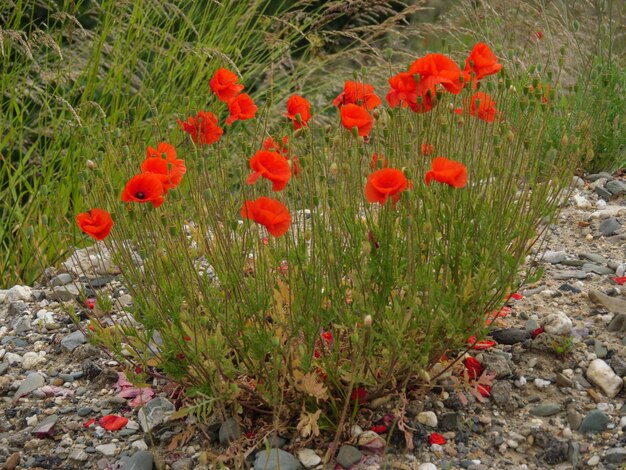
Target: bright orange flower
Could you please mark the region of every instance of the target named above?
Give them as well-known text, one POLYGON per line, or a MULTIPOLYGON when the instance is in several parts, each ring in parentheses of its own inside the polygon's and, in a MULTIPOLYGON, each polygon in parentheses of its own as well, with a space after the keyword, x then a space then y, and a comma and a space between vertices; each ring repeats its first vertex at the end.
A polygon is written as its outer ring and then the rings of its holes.
POLYGON ((457 188, 461 188, 465 186, 467 182, 467 168, 461 163, 439 156, 433 159, 432 164, 432 169, 427 172, 425 176, 425 181, 428 186, 431 180, 434 180, 457 188))
POLYGON ((310 104, 308 100, 294 93, 287 101, 287 113, 284 115, 294 122, 294 129, 296 130, 302 127, 306 127, 311 116, 310 109, 310 104), (298 121, 297 115, 301 115, 298 121))
POLYGON ((152 173, 142 173, 132 177, 127 183, 123 191, 121 198, 123 202, 137 202, 142 203, 151 202, 155 208, 161 205, 164 201, 164 189, 159 176, 152 173))
POLYGON ((387 201, 390 196, 394 204, 399 200, 400 193, 407 189, 409 182, 404 174, 401 170, 390 168, 385 168, 374 172, 369 175, 365 188, 365 195, 367 200, 371 203, 379 202, 383 206, 387 201))
POLYGON ((475 92, 470 99, 470 114, 478 118, 487 122, 494 122, 497 112, 495 106, 496 102, 487 94, 483 92, 475 92))
POLYGON ((199 111, 195 117, 188 117, 187 122, 182 122, 180 119, 177 121, 182 130, 190 135, 194 143, 202 145, 208 145, 218 141, 223 133, 223 131, 218 125, 218 119, 213 113, 209 112, 199 111))
POLYGON ((433 144, 428 144, 427 142, 423 142, 425 143, 422 143, 421 150, 422 155, 427 156, 432 155, 434 151, 434 147, 433 144))
POLYGON ((158 144, 157 149, 148 146, 147 151, 147 157, 142 163, 140 168, 142 173, 152 173, 157 175, 161 180, 165 194, 170 189, 177 187, 180 183, 184 174, 186 173, 186 166, 184 160, 178 159, 174 147, 168 143, 163 142, 158 144))
POLYGON ((373 171, 374 170, 378 169, 378 162, 381 161, 380 165, 383 169, 387 167, 387 162, 384 156, 374 153, 370 161, 370 167, 373 171))
POLYGON ((276 140, 272 137, 268 137, 263 143, 263 149, 277 152, 284 156, 287 159, 291 161, 294 176, 298 176, 299 172, 298 157, 294 156, 290 157, 288 153, 288 136, 284 136, 282 140, 282 144, 276 140))
POLYGON ((413 74, 401 72, 388 80, 391 88, 386 97, 387 102, 392 109, 399 105, 403 107, 410 107, 414 112, 423 113, 432 110, 432 101, 428 95, 422 95, 418 101, 416 77, 413 74))
POLYGON ((344 91, 337 96, 333 101, 333 105, 340 107, 346 104, 351 104, 364 105, 366 109, 371 110, 378 106, 380 106, 382 102, 379 96, 374 93, 374 88, 372 85, 359 82, 346 81, 344 87, 344 91))
POLYGON ((501 70, 502 64, 498 63, 498 59, 489 47, 485 44, 481 42, 476 43, 466 61, 464 72, 464 83, 467 83, 471 79, 476 87, 476 81, 477 81, 489 75, 495 74, 501 70))
POLYGON ((240 84, 237 84, 238 76, 232 72, 223 68, 219 68, 209 82, 212 92, 216 94, 219 100, 226 103, 239 94, 244 89, 244 85, 240 84))
POLYGON ((355 126, 358 130, 358 135, 364 137, 369 135, 373 124, 373 119, 372 117, 365 107, 353 104, 348 104, 340 107, 340 113, 342 121, 342 125, 347 129, 351 131, 355 126))
POLYGON ((252 184, 256 182, 259 177, 263 177, 273 182, 272 191, 279 191, 285 188, 291 176, 291 169, 287 159, 278 153, 265 150, 261 150, 256 152, 254 156, 250 159, 249 164, 253 172, 247 179, 247 184, 252 184))
POLYGON ((230 115, 225 121, 227 125, 230 125, 237 120, 246 120, 254 118, 257 110, 258 109, 251 98, 247 93, 243 93, 233 98, 228 102, 228 106, 230 115))
POLYGON ((250 219, 261 225, 265 226, 269 233, 275 237, 279 237, 285 234, 289 229, 291 222, 291 215, 287 207, 278 201, 274 199, 266 197, 260 197, 254 201, 246 200, 241 212, 242 217, 250 219))
POLYGON ((97 240, 102 240, 108 236, 113 226, 113 222, 109 212, 103 209, 95 208, 87 212, 77 214, 76 219, 78 225, 81 230, 88 235, 97 240))
POLYGON ((409 74, 419 74, 419 82, 417 88, 418 95, 425 95, 428 90, 432 98, 435 94, 436 90, 436 85, 440 84, 450 93, 457 94, 461 92, 460 77, 461 71, 457 64, 452 60, 446 56, 441 54, 427 54, 427 55, 413 62, 409 68, 409 74))

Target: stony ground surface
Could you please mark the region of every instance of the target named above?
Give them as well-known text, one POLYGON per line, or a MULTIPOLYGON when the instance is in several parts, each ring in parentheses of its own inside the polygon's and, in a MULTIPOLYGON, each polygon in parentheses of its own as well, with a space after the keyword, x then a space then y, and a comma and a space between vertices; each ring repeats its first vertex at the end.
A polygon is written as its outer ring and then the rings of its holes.
MULTIPOLYGON (((353 427, 351 438, 342 444, 331 468, 371 469, 384 468, 431 470, 464 468, 469 470, 571 468, 619 469, 626 463, 626 394, 623 385, 626 374, 626 287, 613 280, 626 274, 626 186, 624 176, 592 175, 586 180, 575 179, 576 190, 556 222, 548 227, 550 238, 536 253, 545 272, 540 281, 521 290, 523 297, 509 302, 511 313, 497 320, 493 335, 497 346, 471 353, 487 371, 497 374, 486 404, 467 396, 469 403, 464 405, 455 391, 435 388, 423 398, 409 402, 405 413, 413 431, 414 450, 406 450, 404 437, 397 432, 389 435, 383 423, 396 403, 389 402, 367 412, 367 418, 353 427), (441 434, 446 443, 429 445, 427 438, 434 432, 441 434)), ((245 430, 233 419, 184 435, 192 427, 183 420, 168 420, 175 407, 173 398, 158 380, 150 389, 137 390, 120 377, 121 366, 88 343, 66 313, 63 303, 76 305, 75 298, 82 289, 92 296, 111 295, 118 310, 133 302, 116 276, 110 260, 91 258, 101 273, 80 279, 77 263, 67 263, 64 270, 48 272, 44 284, 33 287, 17 286, 0 292, 0 463, 2 469, 30 468, 59 469, 216 469, 215 459, 227 453, 230 440, 239 438, 245 430), (100 418, 111 415, 127 417, 120 430, 108 430, 100 418)), ((295 436, 272 436, 266 448, 251 453, 247 464, 255 469, 320 468, 325 442, 303 448, 295 436)), ((89 252, 82 252, 80 262, 89 263, 89 252)))

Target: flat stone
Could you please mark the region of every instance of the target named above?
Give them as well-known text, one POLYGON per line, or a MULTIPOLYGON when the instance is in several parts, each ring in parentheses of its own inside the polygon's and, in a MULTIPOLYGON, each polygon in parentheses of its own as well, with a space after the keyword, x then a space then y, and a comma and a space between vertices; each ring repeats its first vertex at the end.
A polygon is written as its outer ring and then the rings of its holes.
POLYGON ((291 454, 281 449, 274 448, 269 450, 265 449, 256 453, 253 466, 253 470, 301 470, 303 467, 299 460, 291 454))
POLYGON ((593 273, 601 275, 610 275, 614 274, 614 270, 606 266, 603 266, 591 263, 585 263, 587 264, 583 265, 582 270, 586 272, 587 273, 593 273))
POLYGON ((621 377, 626 377, 626 360, 623 359, 616 354, 613 354, 610 361, 610 366, 617 375, 621 377))
POLYGON ((28 302, 34 299, 33 295, 32 290, 29 286, 16 285, 9 289, 6 293, 5 298, 5 302, 10 302, 21 301, 28 302))
POLYGON ((95 446, 96 451, 101 453, 106 456, 113 456, 116 454, 117 450, 117 445, 114 443, 110 443, 106 444, 102 444, 97 446, 95 446))
POLYGON ((10 366, 9 365, 7 362, 4 362, 0 363, 0 376, 4 375, 6 373, 10 366))
POLYGON ((623 387, 623 380, 618 376, 615 373, 607 363, 601 359, 596 359, 592 361, 587 369, 586 375, 590 382, 599 387, 606 396, 613 399, 623 387))
POLYGON ((31 320, 30 316, 24 315, 26 316, 21 316, 14 321, 12 325, 13 330, 17 334, 23 334, 31 330, 31 320))
POLYGON ((224 421, 220 427, 218 436, 220 444, 225 445, 229 444, 234 441, 240 438, 242 434, 241 428, 238 422, 233 418, 229 418, 225 421, 224 421))
POLYGON ((52 293, 52 297, 56 300, 60 302, 65 302, 70 301, 79 297, 80 295, 80 289, 74 284, 69 284, 67 285, 54 287, 52 293))
POLYGON ((531 337, 531 332, 524 329, 512 328, 507 329, 492 331, 491 335, 497 343, 507 345, 511 345, 523 342, 531 337))
POLYGON ((553 278, 556 280, 566 280, 574 278, 575 279, 585 279, 588 274, 581 270, 574 271, 572 270, 563 270, 553 274, 553 278))
POLYGON ((567 258, 567 253, 564 251, 552 251, 548 250, 543 254, 542 259, 542 260, 551 264, 556 264, 560 263, 567 258))
POLYGON ((562 409, 560 405, 556 403, 546 403, 537 406, 533 408, 529 411, 531 415, 535 416, 544 417, 552 416, 562 411, 562 409))
POLYGON ((152 453, 148 451, 138 451, 131 456, 120 470, 153 470, 154 460, 152 453))
POLYGON ((64 337, 61 341, 61 346, 67 350, 71 352, 79 346, 87 342, 85 335, 79 330, 77 330, 64 337))
POLYGON ((172 414, 174 413, 175 409, 174 405, 166 399, 162 397, 158 397, 151 400, 138 411, 138 418, 139 422, 144 432, 150 432, 154 427, 167 421, 172 414))
POLYGON ((594 253, 593 253, 584 252, 579 254, 579 258, 591 261, 591 262, 602 265, 606 264, 607 262, 606 258, 605 258, 601 255, 594 253))
POLYGON ((542 325, 545 331, 550 334, 561 336, 566 336, 570 334, 572 330, 573 324, 571 319, 563 312, 557 312, 548 315, 542 319, 542 325))
POLYGON ((591 290, 588 292, 588 296, 591 301, 596 304, 601 305, 605 308, 610 312, 618 314, 626 314, 626 301, 617 298, 611 297, 597 290, 591 290))
POLYGON ((28 305, 25 301, 20 300, 16 301, 9 302, 8 313, 11 316, 20 316, 30 314, 29 303, 28 305))
POLYGON ((614 464, 618 464, 626 462, 626 448, 615 448, 613 449, 609 449, 605 454, 603 460, 607 463, 614 464))
POLYGON ((442 430, 447 431, 458 431, 461 427, 461 418, 459 413, 453 412, 448 413, 444 413, 441 418, 440 426, 442 430))
POLYGON ((68 273, 62 273, 58 275, 53 277, 50 281, 50 285, 53 287, 63 286, 72 282, 72 276, 68 273))
POLYGON ((566 260, 565 260, 560 263, 561 264, 565 266, 576 267, 581 267, 585 264, 584 260, 577 259, 579 260, 574 259, 568 260, 570 259, 566 260))
POLYGON ((35 426, 31 432, 36 436, 41 439, 48 437, 52 437, 54 434, 54 428, 58 419, 58 415, 52 415, 47 417, 35 426))
POLYGON ((32 391, 45 385, 45 379, 43 375, 36 373, 30 373, 21 383, 18 389, 15 393, 13 399, 15 401, 24 396, 32 392, 32 391))
POLYGON ((618 180, 611 180, 606 183, 605 188, 612 196, 616 197, 626 193, 626 184, 618 180))
POLYGON ((320 464, 322 459, 319 455, 316 454, 314 450, 308 448, 304 448, 297 451, 297 456, 300 461, 305 468, 312 468, 320 464))
POLYGON ((601 173, 596 173, 587 175, 586 178, 589 182, 594 182, 600 179, 604 178, 608 180, 612 179, 612 175, 610 173, 606 172, 599 172, 601 173))
POLYGON ((609 201, 612 197, 612 193, 601 186, 599 186, 595 188, 596 194, 602 199, 606 201, 609 201))
POLYGON ((617 313, 613 318, 607 327, 607 331, 612 332, 626 333, 626 313, 617 313))
POLYGON ((596 339, 595 341, 594 339, 594 351, 597 357, 601 359, 603 359, 607 356, 608 352, 608 350, 606 346, 600 341, 596 339))
POLYGON ((566 417, 571 429, 574 431, 578 430, 582 422, 583 418, 581 414, 573 407, 568 407, 566 417))
POLYGON ((618 230, 622 227, 618 220, 614 217, 610 217, 599 224, 599 231, 605 236, 610 236, 614 234, 618 230))
POLYGON ((435 413, 431 411, 425 411, 417 414, 417 420, 419 423, 432 428, 436 428, 438 423, 437 417, 435 413))
POLYGON ((176 461, 171 464, 171 470, 192 470, 193 468, 193 460, 190 458, 183 458, 176 461))
POLYGON ((565 283, 566 284, 562 284, 559 288, 559 290, 565 292, 569 292, 573 294, 577 294, 581 292, 581 290, 569 284, 565 283))
POLYGON ((555 465, 567 461, 568 457, 568 452, 569 446, 568 442, 560 440, 552 436, 548 442, 545 449, 543 453, 543 460, 550 465, 555 465))
POLYGON ((88 460, 89 456, 83 449, 72 449, 68 455, 68 459, 81 462, 88 460))
POLYGON ((579 430, 582 434, 591 433, 596 433, 603 432, 610 420, 606 414, 599 410, 592 410, 586 415, 581 424, 579 430))
POLYGON ((358 449, 350 445, 342 445, 340 448, 335 460, 339 464, 343 466, 344 468, 348 468, 353 465, 357 463, 362 459, 363 455, 358 449))
POLYGON ((512 389, 511 385, 508 381, 500 380, 493 385, 490 393, 492 398, 495 403, 502 404, 509 402, 512 389))

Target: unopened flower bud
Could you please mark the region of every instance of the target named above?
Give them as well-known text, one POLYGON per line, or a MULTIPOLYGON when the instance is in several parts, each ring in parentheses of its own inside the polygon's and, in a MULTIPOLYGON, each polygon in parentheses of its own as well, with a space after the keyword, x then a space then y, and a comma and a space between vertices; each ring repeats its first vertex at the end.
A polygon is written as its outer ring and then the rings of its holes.
POLYGON ((372 111, 372 115, 375 120, 378 120, 380 117, 380 110, 378 109, 376 109, 372 111))
POLYGON ((97 168, 97 164, 93 161, 89 159, 86 162, 86 167, 91 170, 93 170, 97 168))
POLYGON ((372 316, 368 314, 368 315, 365 316, 364 321, 364 326, 367 328, 371 327, 372 323, 372 316))
POLYGON ((312 236, 311 230, 305 230, 303 237, 305 241, 307 241, 311 240, 312 236))
POLYGON ((359 134, 358 127, 356 126, 354 126, 351 130, 352 133, 355 138, 358 138, 359 134))
POLYGON ((294 138, 299 138, 303 136, 306 131, 307 128, 306 127, 302 127, 294 131, 294 138))
POLYGON ((121 130, 119 128, 115 128, 113 132, 113 136, 116 138, 120 138, 121 136, 121 130))
POLYGON ((329 170, 330 175, 335 176, 337 175, 338 171, 338 166, 336 162, 334 162, 330 165, 329 170))
POLYGON ((130 149, 127 144, 122 147, 123 153, 125 156, 129 156, 130 154, 130 149))
POLYGON ((567 135, 566 134, 562 136, 561 141, 561 145, 564 147, 568 145, 569 143, 569 139, 567 135))
POLYGON ((508 131, 505 136, 505 137, 508 142, 512 142, 514 139, 514 134, 512 130, 508 130, 508 131))

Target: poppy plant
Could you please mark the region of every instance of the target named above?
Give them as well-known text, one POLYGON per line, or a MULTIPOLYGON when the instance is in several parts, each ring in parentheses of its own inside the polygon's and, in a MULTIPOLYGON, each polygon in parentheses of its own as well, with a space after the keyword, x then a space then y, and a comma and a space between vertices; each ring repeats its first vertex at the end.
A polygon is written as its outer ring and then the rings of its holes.
POLYGON ((387 162, 384 156, 374 153, 370 161, 370 167, 373 171, 379 168, 386 168, 387 166, 387 162))
POLYGON ((263 143, 263 149, 278 152, 291 162, 293 172, 294 176, 298 176, 299 172, 298 157, 295 156, 291 157, 288 154, 288 136, 284 136, 282 139, 282 144, 276 140, 272 137, 268 137, 263 143))
POLYGON ((496 102, 491 97, 491 96, 483 92, 475 92, 470 99, 470 114, 478 118, 487 122, 494 122, 497 112, 495 106, 496 102))
POLYGON ((432 101, 428 95, 421 95, 418 99, 416 77, 409 73, 401 72, 387 80, 390 85, 390 90, 386 96, 386 101, 392 109, 398 106, 405 107, 409 107, 413 112, 422 113, 432 110, 432 101))
POLYGON ((82 231, 96 240, 102 240, 108 236, 113 226, 113 222, 109 212, 103 209, 95 208, 87 212, 79 213, 76 217, 77 224, 82 231))
POLYGON ((259 224, 265 226, 270 234, 275 237, 279 237, 285 234, 289 229, 291 222, 291 215, 287 207, 280 202, 274 199, 266 197, 260 197, 253 201, 247 200, 241 210, 242 217, 250 219, 259 224))
POLYGON ((432 162, 432 169, 427 172, 425 176, 425 181, 428 186, 432 180, 457 188, 461 188, 465 186, 467 182, 467 168, 461 163, 440 156, 434 158, 432 162))
POLYGON ((216 94, 219 100, 226 103, 239 94, 244 89, 244 85, 240 84, 237 84, 238 76, 232 72, 224 68, 220 68, 216 72, 209 83, 212 92, 216 94))
POLYGON ((209 112, 199 111, 195 117, 190 116, 185 123, 179 119, 178 124, 182 130, 190 135, 194 143, 202 145, 209 145, 219 140, 223 133, 223 131, 218 125, 218 119, 213 113, 209 112))
POLYGON ((232 123, 238 120, 246 120, 254 118, 258 109, 251 97, 247 93, 243 93, 228 101, 229 116, 225 121, 227 125, 232 125, 232 123))
POLYGON ((164 189, 159 176, 152 173, 142 173, 132 177, 127 183, 122 193, 121 199, 125 202, 137 202, 142 203, 151 202, 155 208, 160 206, 164 201, 164 189))
POLYGON ((247 179, 247 184, 252 184, 256 182, 260 176, 269 180, 273 183, 272 188, 273 191, 280 191, 285 188, 291 176, 291 169, 287 159, 278 153, 265 150, 261 150, 256 152, 254 156, 250 159, 249 164, 253 172, 247 179))
POLYGON ((499 72, 502 68, 502 64, 499 63, 497 58, 490 48, 485 44, 481 42, 476 43, 466 61, 464 72, 463 72, 465 83, 472 79, 475 88, 477 81, 487 76, 499 72))
POLYGON ((434 148, 433 144, 428 144, 427 142, 423 142, 421 146, 421 152, 423 156, 428 156, 433 154, 434 152, 434 148))
POLYGON ((379 96, 374 93, 374 88, 372 85, 359 82, 350 81, 346 81, 344 87, 344 91, 337 96, 333 101, 333 105, 340 107, 346 104, 350 104, 364 105, 366 109, 371 110, 381 105, 382 102, 379 96))
POLYGON ((373 123, 373 119, 372 117, 365 107, 354 104, 348 104, 340 107, 340 113, 343 126, 350 131, 354 128, 357 128, 359 136, 365 137, 369 135, 371 131, 373 123))
POLYGON ((310 108, 310 104, 308 100, 298 95, 294 94, 287 100, 287 110, 286 117, 293 121, 294 127, 294 131, 304 126, 306 127, 311 117, 310 108))
POLYGON ((419 74, 419 82, 417 86, 417 91, 419 95, 424 95, 429 91, 431 97, 435 95, 436 91, 436 85, 441 84, 449 93, 458 94, 461 90, 460 79, 461 71, 457 64, 451 59, 444 55, 440 54, 427 54, 427 55, 414 61, 409 68, 408 73, 414 75, 419 74))
POLYGON ((177 187, 180 183, 184 174, 186 173, 186 166, 184 160, 175 158, 177 157, 174 147, 167 143, 159 143, 156 149, 149 146, 147 150, 147 157, 142 163, 140 167, 142 173, 151 173, 157 175, 161 180, 165 194, 170 189, 177 187), (162 154, 166 158, 161 158, 162 154))
POLYGON ((390 196, 394 204, 398 201, 401 193, 406 190, 409 184, 407 179, 403 172, 397 169, 389 168, 385 168, 374 172, 369 175, 365 188, 365 195, 367 200, 371 203, 379 203, 383 206, 387 201, 390 196))

